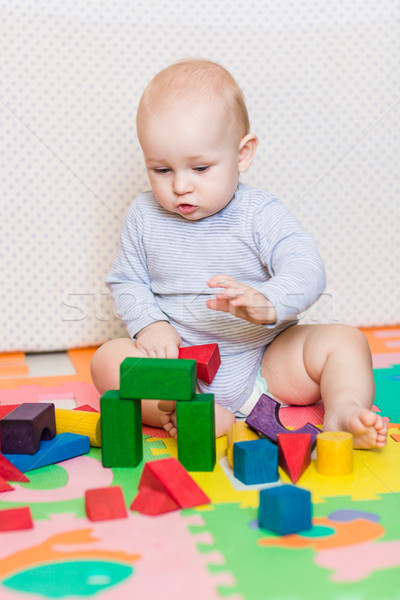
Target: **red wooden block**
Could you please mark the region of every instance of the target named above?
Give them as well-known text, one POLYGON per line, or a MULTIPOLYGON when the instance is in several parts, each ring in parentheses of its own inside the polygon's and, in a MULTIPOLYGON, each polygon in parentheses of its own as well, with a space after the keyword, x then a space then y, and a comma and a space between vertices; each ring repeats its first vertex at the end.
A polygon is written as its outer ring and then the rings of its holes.
MULTIPOLYGON (((152 499, 152 507, 148 510, 156 511, 158 505, 164 513, 168 510, 174 510, 178 508, 188 508, 208 503, 211 501, 191 477, 179 461, 175 458, 169 458, 148 462, 146 463, 139 483, 139 493, 133 502, 130 508, 141 512, 146 499, 152 499), (143 489, 147 490, 142 495, 143 489)), ((144 512, 144 514, 161 514, 158 512, 152 512, 148 513, 144 512)))
POLYGON ((174 500, 163 491, 159 491, 148 487, 143 487, 135 498, 130 507, 131 510, 134 510, 149 516, 154 516, 166 513, 167 512, 180 509, 180 507, 174 500))
POLYGON ((5 457, 0 453, 0 477, 1 477, 8 481, 23 482, 29 482, 29 478, 25 475, 16 467, 5 457))
POLYGON ((14 489, 4 478, 0 476, 0 492, 9 491, 14 489))
POLYGON ((87 517, 92 521, 99 521, 123 518, 128 517, 123 494, 121 486, 113 486, 111 487, 91 489, 85 491, 85 506, 87 517))
POLYGON ((186 347, 184 347, 179 349, 179 358, 196 360, 197 366, 197 377, 207 383, 211 383, 215 376, 221 363, 221 362, 218 344, 210 344, 186 347))
POLYGON ((19 507, 21 508, 6 509, 0 511, 0 532, 12 531, 29 529, 33 529, 33 523, 31 515, 30 507, 19 507))
POLYGON ((91 412, 95 412, 97 413, 100 411, 96 409, 87 404, 84 405, 80 406, 73 409, 74 410, 91 412))
POLYGON ((11 412, 19 406, 20 405, 17 404, 13 405, 0 405, 0 419, 1 419, 5 416, 11 412))
POLYGON ((312 443, 311 434, 289 433, 279 433, 277 437, 278 445, 278 455, 279 465, 289 477, 293 483, 296 483, 309 465, 311 461, 311 447, 312 443))

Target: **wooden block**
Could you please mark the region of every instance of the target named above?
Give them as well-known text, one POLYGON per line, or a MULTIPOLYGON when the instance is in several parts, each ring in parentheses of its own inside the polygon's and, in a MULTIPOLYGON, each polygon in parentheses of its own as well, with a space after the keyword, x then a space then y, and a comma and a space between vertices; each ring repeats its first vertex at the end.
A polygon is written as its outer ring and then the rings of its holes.
POLYGON ((196 391, 196 362, 191 360, 148 358, 138 358, 128 357, 122 363, 120 369, 120 397, 125 399, 157 399, 183 401, 190 401, 196 391))
POLYGON ((274 482, 278 480, 278 447, 266 439, 260 439, 234 443, 234 476, 242 482, 248 485, 274 482))
POLYGON ((291 534, 307 530, 312 527, 312 510, 311 495, 309 491, 296 486, 288 485, 282 485, 260 491, 260 502, 258 512, 258 519, 259 527, 273 532, 279 535, 284 535, 291 534))
POLYGON ((51 440, 56 434, 54 404, 50 403, 23 403, 14 410, 2 418, 0 422, 2 453, 23 454, 33 454, 39 451, 40 440, 51 440))
POLYGON ((91 489, 85 491, 85 508, 87 517, 92 521, 101 521, 114 519, 127 518, 127 511, 121 486, 113 486, 110 487, 91 489))
POLYGON ((176 404, 176 410, 178 434, 177 438, 178 454, 178 459, 185 468, 190 471, 211 471, 215 468, 216 456, 215 427, 214 408, 214 394, 196 394, 191 402, 180 402, 176 404))
POLYGON ((16 468, 4 455, 0 454, 0 476, 7 481, 20 482, 29 482, 29 478, 16 468))
POLYGON ((338 431, 338 432, 327 431, 319 434, 317 437, 317 455, 316 468, 319 473, 328 476, 347 475, 353 472, 353 437, 351 433, 338 431))
POLYGON ((20 406, 19 404, 15 404, 11 405, 0 405, 0 420, 5 416, 20 406))
POLYGON ((130 509, 149 516, 156 516, 168 512, 181 509, 180 508, 179 504, 173 500, 170 496, 163 491, 154 489, 149 487, 142 487, 132 503, 130 509))
POLYGON ((68 432, 75 433, 88 436, 91 447, 101 447, 101 436, 100 413, 94 412, 83 411, 63 409, 56 408, 55 410, 56 426, 57 434, 68 432))
POLYGON ((0 476, 0 492, 9 491, 14 489, 4 478, 0 476))
POLYGON ((294 433, 282 433, 278 434, 278 459, 279 465, 289 477, 293 483, 296 483, 311 462, 311 434, 303 434, 292 432, 294 433))
POLYGON ((19 508, 14 508, 10 509, 0 510, 0 532, 15 531, 19 530, 32 529, 33 525, 30 508, 28 507, 21 507, 19 508))
POLYGON ((89 437, 71 433, 64 433, 56 436, 51 440, 41 441, 39 450, 35 455, 23 454, 5 454, 6 458, 16 467, 23 472, 33 470, 45 466, 56 463, 88 453, 90 449, 89 437))
POLYGON ((221 363, 221 362, 218 344, 207 344, 195 346, 183 347, 179 349, 179 358, 184 359, 193 359, 196 361, 197 369, 197 377, 207 383, 211 383, 215 376, 221 363))
POLYGON ((77 407, 72 409, 72 410, 77 411, 83 411, 90 412, 99 413, 100 411, 87 404, 77 407))
MULTIPOLYGON (((277 443, 277 435, 280 433, 290 433, 279 421, 279 414, 280 404, 267 394, 262 394, 260 398, 247 418, 246 423, 251 427, 275 443, 277 443)), ((305 426, 295 431, 297 433, 311 433, 312 447, 315 445, 317 436, 321 430, 308 422, 305 426)))
POLYGON ((229 463, 233 469, 234 464, 233 455, 233 447, 236 442, 248 441, 253 440, 259 439, 259 435, 244 422, 246 421, 238 421, 230 427, 227 433, 227 442, 228 446, 227 455, 229 463))
POLYGON ((127 401, 121 399, 118 390, 109 390, 100 398, 101 410, 102 461, 103 467, 135 467, 143 460, 143 448, 141 414, 141 400, 135 400, 127 401))
POLYGON ((131 510, 138 510, 144 514, 161 514, 154 512, 157 506, 162 508, 162 512, 166 512, 166 506, 168 510, 175 510, 175 505, 179 508, 188 508, 209 503, 210 500, 196 483, 190 476, 178 460, 174 458, 170 458, 151 461, 146 463, 139 483, 139 493, 131 505, 131 510), (146 501, 150 502, 150 508, 146 509, 146 501), (157 492, 156 493, 153 499, 153 492, 157 492), (166 496, 164 499, 160 496, 166 496))

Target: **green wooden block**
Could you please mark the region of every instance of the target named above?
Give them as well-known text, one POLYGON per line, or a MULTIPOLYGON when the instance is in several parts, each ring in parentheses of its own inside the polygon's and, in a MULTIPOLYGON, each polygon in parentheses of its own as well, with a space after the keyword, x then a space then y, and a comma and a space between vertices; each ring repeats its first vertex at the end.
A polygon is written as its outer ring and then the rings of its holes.
POLYGON ((135 467, 140 463, 143 458, 143 447, 141 413, 141 400, 133 399, 130 401, 122 400, 118 390, 109 390, 100 398, 101 416, 102 458, 102 463, 104 467, 135 467))
POLYGON ((196 362, 193 360, 128 357, 121 363, 120 372, 120 394, 122 398, 160 399, 165 400, 190 401, 196 391, 196 362))
POLYGON ((196 394, 191 402, 183 403, 177 403, 176 408, 177 424, 178 434, 177 438, 178 452, 178 459, 185 468, 190 471, 213 471, 216 460, 215 427, 214 410, 214 398, 213 394, 196 394))

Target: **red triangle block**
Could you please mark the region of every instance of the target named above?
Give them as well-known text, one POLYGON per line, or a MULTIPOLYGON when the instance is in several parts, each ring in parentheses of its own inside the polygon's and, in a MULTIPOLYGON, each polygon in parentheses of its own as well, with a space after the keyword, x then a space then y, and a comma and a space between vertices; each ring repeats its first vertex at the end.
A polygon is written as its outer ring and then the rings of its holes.
POLYGON ((311 461, 311 447, 312 445, 311 434, 303 434, 295 433, 279 433, 277 437, 278 445, 278 455, 279 465, 286 473, 293 483, 296 483, 309 465, 311 461))
POLYGON ((5 457, 0 453, 0 477, 1 477, 8 481, 21 482, 29 482, 29 478, 25 475, 16 467, 5 457))
POLYGON ((87 517, 92 521, 101 521, 126 518, 128 516, 123 495, 122 488, 119 486, 109 486, 111 487, 90 489, 85 491, 85 508, 87 517))
POLYGON ((0 492, 9 491, 14 489, 5 479, 0 476, 0 492))
POLYGON ((178 510, 180 507, 173 499, 164 492, 147 487, 143 487, 138 494, 129 508, 149 516, 154 516, 166 513, 174 510, 178 510))
POLYGON ((215 344, 209 344, 179 348, 179 358, 196 360, 197 366, 197 377, 207 383, 211 383, 215 376, 221 363, 221 362, 218 344, 214 343, 215 344))
POLYGON ((211 502, 211 501, 191 477, 179 461, 175 458, 168 458, 146 463, 139 484, 139 493, 133 502, 130 508, 146 514, 160 514, 164 512, 181 508, 189 508, 211 502), (150 506, 147 508, 146 502, 150 502, 150 506))

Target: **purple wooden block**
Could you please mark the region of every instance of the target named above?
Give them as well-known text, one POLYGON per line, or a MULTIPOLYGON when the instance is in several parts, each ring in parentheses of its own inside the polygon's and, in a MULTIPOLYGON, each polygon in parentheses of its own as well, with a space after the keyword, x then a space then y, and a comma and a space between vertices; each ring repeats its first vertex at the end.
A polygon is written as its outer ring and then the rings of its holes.
POLYGON ((316 443, 316 437, 322 431, 312 424, 308 423, 300 429, 293 430, 289 430, 282 425, 279 420, 279 412, 280 404, 267 394, 262 394, 258 401, 251 412, 246 419, 246 423, 253 428, 272 441, 277 443, 277 435, 280 433, 307 433, 311 434, 312 448, 316 443))
POLYGON ((56 434, 55 408, 53 403, 23 403, 0 420, 1 444, 1 449, 3 453, 12 454, 35 454, 39 449, 41 440, 51 440, 56 434))

